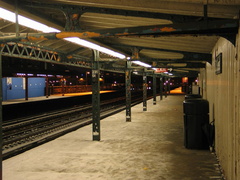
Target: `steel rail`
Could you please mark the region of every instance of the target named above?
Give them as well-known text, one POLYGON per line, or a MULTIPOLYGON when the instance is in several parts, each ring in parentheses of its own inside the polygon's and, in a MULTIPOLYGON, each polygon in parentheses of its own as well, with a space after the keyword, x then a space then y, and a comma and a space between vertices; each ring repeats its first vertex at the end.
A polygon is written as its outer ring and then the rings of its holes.
MULTIPOLYGON (((34 126, 34 118, 25 118, 26 122, 19 119, 15 121, 16 125, 14 127, 14 120, 10 123, 5 123, 6 126, 2 126, 5 131, 3 135, 3 159, 7 159, 18 154, 52 140, 65 134, 80 128, 84 126, 92 123, 91 106, 87 105, 86 106, 79 108, 83 110, 77 110, 73 108, 69 111, 67 110, 59 114, 59 110, 57 113, 50 113, 49 117, 45 114, 36 117, 36 126, 34 126), (41 119, 45 119, 45 121, 41 123, 41 119), (25 126, 28 124, 28 127, 25 126)), ((116 113, 125 109, 125 99, 118 98, 118 100, 116 103, 116 99, 102 103, 101 114, 101 119, 116 113)), ((137 98, 132 101, 132 106, 142 102, 142 98, 137 98)))

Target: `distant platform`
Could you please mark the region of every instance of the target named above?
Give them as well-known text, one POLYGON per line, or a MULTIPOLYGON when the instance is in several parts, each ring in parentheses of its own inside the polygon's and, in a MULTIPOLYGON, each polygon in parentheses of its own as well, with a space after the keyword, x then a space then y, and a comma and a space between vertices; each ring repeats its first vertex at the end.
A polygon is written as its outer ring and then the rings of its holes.
MULTIPOLYGON (((49 100, 61 98, 64 98, 72 96, 79 96, 90 95, 93 93, 91 92, 81 92, 79 93, 68 93, 64 94, 64 96, 61 94, 57 94, 51 95, 47 97, 46 96, 34 97, 28 98, 28 100, 25 100, 25 98, 17 99, 13 99, 5 101, 2 101, 2 105, 14 104, 19 103, 23 103, 37 101, 49 100)), ((100 91, 101 94, 106 93, 116 92, 114 91, 116 90, 107 90, 105 91, 100 91)))
POLYGON ((184 92, 182 92, 182 87, 181 87, 174 89, 170 91, 170 94, 187 94, 184 92))

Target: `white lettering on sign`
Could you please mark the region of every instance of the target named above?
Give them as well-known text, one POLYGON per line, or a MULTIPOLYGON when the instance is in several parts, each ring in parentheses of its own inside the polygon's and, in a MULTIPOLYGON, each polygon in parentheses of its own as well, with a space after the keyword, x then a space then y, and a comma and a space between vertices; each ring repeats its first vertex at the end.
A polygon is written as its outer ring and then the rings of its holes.
POLYGON ((168 72, 168 69, 166 68, 156 68, 155 71, 157 73, 161 73, 168 72))

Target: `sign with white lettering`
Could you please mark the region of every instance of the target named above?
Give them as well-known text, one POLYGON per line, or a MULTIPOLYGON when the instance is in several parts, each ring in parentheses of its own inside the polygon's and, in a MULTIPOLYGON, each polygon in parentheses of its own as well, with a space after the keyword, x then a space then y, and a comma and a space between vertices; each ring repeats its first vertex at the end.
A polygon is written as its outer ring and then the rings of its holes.
POLYGON ((161 73, 168 72, 168 69, 166 68, 156 68, 155 73, 161 73))

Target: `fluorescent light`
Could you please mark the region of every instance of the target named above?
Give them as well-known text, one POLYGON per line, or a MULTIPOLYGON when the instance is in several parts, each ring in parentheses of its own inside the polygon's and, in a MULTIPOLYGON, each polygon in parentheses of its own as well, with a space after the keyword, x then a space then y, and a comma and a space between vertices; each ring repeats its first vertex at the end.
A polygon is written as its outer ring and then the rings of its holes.
POLYGON ((102 47, 98 45, 82 39, 75 37, 72 37, 68 38, 63 38, 66 40, 77 44, 80 45, 93 49, 97 50, 104 53, 111 55, 115 57, 117 57, 121 59, 125 59, 126 57, 126 56, 117 52, 111 50, 104 47, 102 47))
MULTIPOLYGON (((83 46, 87 47, 91 49, 94 49, 109 55, 120 58, 121 59, 125 59, 126 57, 126 56, 122 54, 106 48, 90 42, 76 37, 71 37, 67 38, 63 38, 66 40, 77 44, 83 46)), ((57 32, 61 32, 60 30, 50 27, 46 25, 30 19, 20 15, 18 15, 18 21, 20 25, 28 27, 32 29, 33 29, 44 32, 44 33, 57 32)), ((0 7, 0 18, 2 18, 11 22, 16 23, 16 17, 15 13, 12 12, 7 10, 0 7)))
POLYGON ((134 63, 141 66, 146 67, 151 67, 151 65, 145 63, 140 61, 133 61, 133 63, 134 63))
MULTIPOLYGON (((26 17, 19 15, 18 16, 18 22, 19 24, 27 27, 33 29, 47 33, 50 32, 59 32, 61 31, 54 28, 52 28, 46 25, 30 19, 26 17)), ((16 17, 15 13, 12 12, 4 9, 0 7, 0 17, 9 21, 12 22, 16 23, 16 17)))

